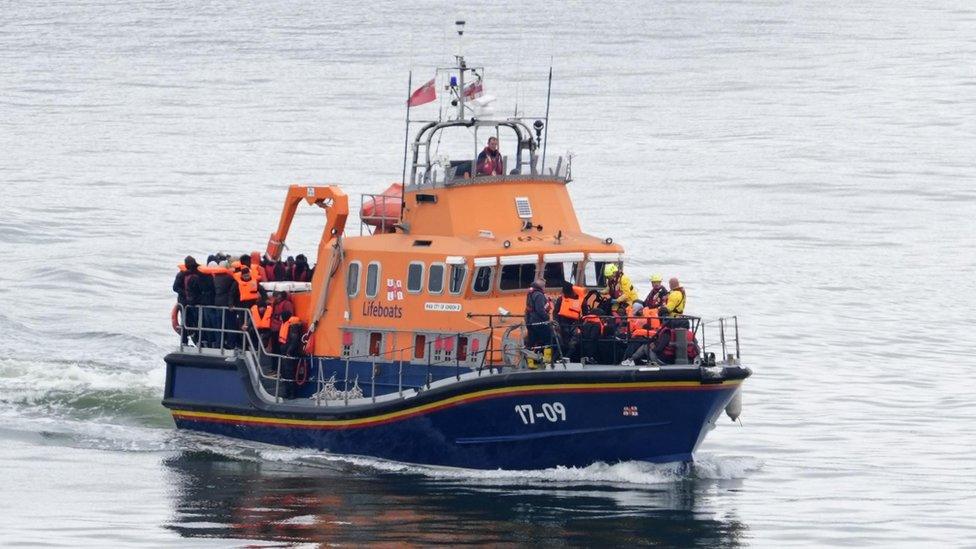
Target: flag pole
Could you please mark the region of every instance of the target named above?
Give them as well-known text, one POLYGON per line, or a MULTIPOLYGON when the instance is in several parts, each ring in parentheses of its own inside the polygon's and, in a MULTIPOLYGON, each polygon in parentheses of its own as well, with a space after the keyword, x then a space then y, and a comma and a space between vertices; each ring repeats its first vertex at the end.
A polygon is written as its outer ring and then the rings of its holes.
POLYGON ((404 197, 405 193, 405 188, 407 184, 406 179, 407 163, 410 119, 409 115, 410 111, 410 98, 412 90, 412 69, 408 76, 408 84, 407 103, 405 127, 405 132, 403 154, 403 172, 401 182, 401 222, 405 205, 405 201, 404 197))
POLYGON ((546 152, 548 140, 549 114, 551 93, 552 75, 552 58, 550 61, 550 66, 548 78, 548 82, 547 99, 545 119, 545 132, 543 140, 542 175, 545 175, 544 171, 546 160, 546 152))

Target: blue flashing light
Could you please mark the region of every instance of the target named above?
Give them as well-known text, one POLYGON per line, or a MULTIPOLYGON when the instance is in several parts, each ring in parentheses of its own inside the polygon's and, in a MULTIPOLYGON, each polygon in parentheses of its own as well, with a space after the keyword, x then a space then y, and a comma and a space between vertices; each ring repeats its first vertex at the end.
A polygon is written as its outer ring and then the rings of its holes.
POLYGON ((457 87, 457 77, 453 76, 451 76, 450 79, 450 86, 453 87, 457 87))

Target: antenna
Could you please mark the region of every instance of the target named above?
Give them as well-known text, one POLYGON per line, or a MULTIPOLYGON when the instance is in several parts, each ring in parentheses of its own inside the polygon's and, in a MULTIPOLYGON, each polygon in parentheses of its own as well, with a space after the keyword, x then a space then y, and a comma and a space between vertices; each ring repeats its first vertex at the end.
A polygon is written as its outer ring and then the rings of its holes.
POLYGON ((545 121, 545 135, 543 141, 542 174, 545 175, 544 171, 546 159, 546 152, 548 139, 549 117, 550 100, 551 96, 552 74, 552 58, 550 58, 550 65, 548 79, 548 84, 546 108, 545 121))

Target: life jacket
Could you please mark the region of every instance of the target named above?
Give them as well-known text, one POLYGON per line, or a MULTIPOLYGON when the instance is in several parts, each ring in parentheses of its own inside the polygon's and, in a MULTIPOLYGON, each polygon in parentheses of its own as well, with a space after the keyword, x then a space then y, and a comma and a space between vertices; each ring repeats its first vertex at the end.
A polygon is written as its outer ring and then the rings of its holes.
POLYGON ((680 293, 680 300, 676 304, 674 308, 671 312, 673 314, 683 314, 684 308, 685 308, 686 296, 685 290, 681 287, 671 290, 670 294, 676 292, 680 293))
POLYGON ((557 315, 572 320, 580 320, 581 316, 583 295, 585 294, 585 289, 581 287, 573 286, 574 297, 562 296, 561 301, 560 308, 557 315))
POLYGON ((300 318, 293 315, 286 321, 282 322, 281 326, 278 332, 278 339, 279 343, 283 345, 287 343, 288 339, 289 330, 292 325, 296 324, 301 322, 300 318))
MULTIPOLYGON (((676 357, 676 351, 677 329, 670 331, 670 341, 661 353, 661 357, 664 362, 670 364, 674 364, 676 357)), ((693 362, 698 356, 698 347, 695 341, 693 333, 689 330, 685 329, 687 336, 687 357, 689 362, 693 362)))
POLYGON ((631 320, 631 337, 651 338, 656 335, 661 326, 661 320, 656 309, 644 307, 641 312, 641 316, 646 317, 642 319, 631 320))
POLYGON ((589 324, 598 327, 600 335, 602 335, 605 329, 605 325, 603 321, 599 315, 589 314, 582 317, 582 321, 583 325, 589 324))
POLYGON ((255 327, 259 329, 269 329, 273 310, 272 306, 266 306, 263 316, 259 311, 259 307, 253 304, 250 308, 251 313, 255 327))
POLYGON ((553 309, 553 305, 551 297, 547 295, 545 295, 543 291, 533 287, 529 289, 526 300, 525 313, 526 320, 528 319, 532 313, 538 311, 534 311, 534 301, 532 297, 533 292, 538 292, 542 293, 545 300, 544 310, 539 312, 545 315, 546 319, 550 319, 553 309))
POLYGON ((273 309, 272 317, 270 323, 270 327, 273 331, 279 329, 283 321, 281 321, 281 317, 282 313, 287 312, 291 313, 293 316, 295 311, 293 302, 288 297, 284 297, 275 301, 273 306, 268 305, 273 309))
POLYGON ((248 281, 243 280, 240 273, 234 273, 234 278, 238 285, 241 302, 247 302, 257 300, 259 296, 257 282, 253 277, 248 281))
POLYGON ((619 298, 622 293, 620 281, 621 282, 622 275, 618 274, 606 279, 607 289, 607 293, 611 299, 615 299, 619 298))

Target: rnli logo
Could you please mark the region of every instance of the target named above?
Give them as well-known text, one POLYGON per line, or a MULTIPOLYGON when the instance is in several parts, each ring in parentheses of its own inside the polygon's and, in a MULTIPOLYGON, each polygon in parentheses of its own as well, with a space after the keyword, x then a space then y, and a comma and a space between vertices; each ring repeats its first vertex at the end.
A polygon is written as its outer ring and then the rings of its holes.
POLYGON ((387 301, 403 300, 404 298, 402 280, 395 280, 391 278, 387 278, 386 291, 387 301))
POLYGON ((622 411, 623 416, 638 416, 638 406, 624 406, 622 411))

